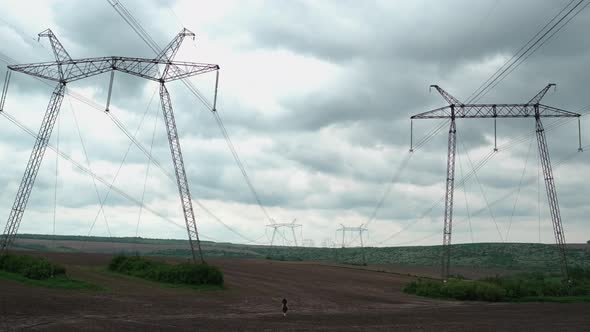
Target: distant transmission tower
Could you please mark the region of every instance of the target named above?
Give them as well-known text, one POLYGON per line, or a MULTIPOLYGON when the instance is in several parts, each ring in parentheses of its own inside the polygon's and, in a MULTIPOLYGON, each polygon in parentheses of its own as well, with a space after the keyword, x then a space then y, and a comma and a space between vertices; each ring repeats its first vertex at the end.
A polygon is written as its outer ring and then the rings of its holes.
POLYGON ((364 247, 363 234, 364 232, 368 232, 368 228, 366 228, 363 223, 359 226, 357 227, 347 227, 342 224, 341 223, 341 228, 337 229, 336 233, 337 232, 342 232, 342 237, 341 248, 345 248, 346 245, 345 240, 345 235, 347 232, 352 234, 356 234, 358 233, 360 240, 361 250, 363 262, 363 264, 366 264, 365 248, 364 247))
POLYGON ((315 245, 315 241, 312 239, 303 239, 302 244, 305 247, 314 247, 315 245))
MULTIPOLYGON (((545 183, 556 243, 559 251, 562 274, 565 280, 569 280, 564 231, 562 224, 557 196, 545 133, 542 123, 541 118, 577 117, 579 133, 579 151, 582 151, 581 142, 580 114, 540 104, 541 100, 554 84, 549 84, 525 104, 465 104, 460 102, 437 85, 432 85, 431 88, 435 88, 450 105, 412 116, 411 119, 451 119, 448 140, 448 152, 443 235, 442 266, 441 277, 446 281, 449 275, 453 208, 456 144, 456 118, 494 118, 494 150, 497 151, 496 136, 496 118, 534 118, 539 152, 545 183)), ((413 131, 413 124, 410 130, 413 131)))
POLYGON ((272 228, 273 230, 271 241, 271 248, 274 244, 274 241, 277 233, 279 233, 285 240, 284 232, 281 232, 281 229, 286 228, 291 230, 294 245, 298 247, 296 232, 294 231, 298 228, 302 229, 302 225, 301 224, 297 224, 295 223, 296 219, 295 219, 290 223, 274 223, 266 225, 266 227, 272 228))
POLYGON ((197 255, 204 262, 199 239, 194 211, 173 111, 170 96, 165 83, 172 81, 213 71, 217 71, 213 111, 215 111, 219 65, 175 61, 174 59, 185 37, 195 37, 194 33, 184 28, 154 59, 112 56, 92 58, 72 59, 68 53, 51 30, 47 29, 38 35, 49 39, 56 61, 8 66, 8 70, 0 102, 0 110, 3 106, 10 77, 10 70, 57 82, 49 103, 34 146, 0 241, 0 253, 4 253, 15 238, 37 175, 64 97, 66 84, 108 72, 111 72, 105 112, 109 112, 109 108, 115 70, 160 83, 160 99, 167 131, 169 145, 175 170, 178 189, 183 210, 193 261, 197 263, 197 255))
POLYGON ((334 248, 336 246, 334 241, 330 238, 324 238, 321 242, 321 247, 326 248, 334 248))

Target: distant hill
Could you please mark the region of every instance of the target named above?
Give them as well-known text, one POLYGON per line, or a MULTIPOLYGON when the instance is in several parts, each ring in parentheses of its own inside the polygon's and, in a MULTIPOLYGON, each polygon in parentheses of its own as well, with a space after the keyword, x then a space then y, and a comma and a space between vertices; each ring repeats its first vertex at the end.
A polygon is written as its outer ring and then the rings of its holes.
MULTIPOLYGON (((138 253, 142 255, 190 257, 187 240, 169 239, 157 239, 126 237, 121 238, 25 234, 18 234, 14 248, 47 251, 75 251, 113 253, 138 253)), ((559 261, 555 245, 524 243, 476 243, 452 245, 452 265, 458 267, 536 271, 559 271, 559 261)), ((224 257, 253 258, 298 261, 316 261, 357 265, 362 263, 362 248, 273 247, 258 245, 247 245, 202 241, 202 248, 206 257, 224 257)), ((439 266, 441 246, 413 246, 411 247, 370 247, 365 249, 366 262, 371 265, 386 265, 439 266)), ((567 254, 569 265, 590 269, 590 244, 573 244, 568 246, 567 254)))

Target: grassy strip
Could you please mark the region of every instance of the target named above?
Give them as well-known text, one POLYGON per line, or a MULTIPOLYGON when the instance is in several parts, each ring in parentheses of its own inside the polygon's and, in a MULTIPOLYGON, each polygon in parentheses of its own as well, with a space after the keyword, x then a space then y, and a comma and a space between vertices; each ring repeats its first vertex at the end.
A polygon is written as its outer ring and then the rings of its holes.
POLYGON ((112 271, 107 268, 92 268, 91 270, 101 274, 108 275, 127 280, 135 282, 142 282, 151 287, 160 287, 176 289, 188 289, 198 291, 216 291, 225 289, 223 285, 209 285, 205 284, 201 285, 177 284, 158 281, 154 281, 143 278, 133 276, 124 274, 117 272, 112 271))
POLYGON ((404 288, 404 292, 421 296, 448 299, 475 301, 486 301, 495 302, 499 301, 516 302, 562 302, 566 303, 577 302, 590 302, 590 270, 573 269, 570 274, 572 282, 568 284, 561 281, 559 277, 537 273, 530 273, 499 277, 487 278, 479 280, 451 279, 445 283, 439 281, 419 279, 410 283, 404 288))
POLYGON ((15 281, 24 284, 33 286, 57 289, 80 290, 105 290, 102 287, 89 283, 82 281, 71 279, 64 275, 61 275, 46 279, 40 280, 27 278, 21 275, 16 273, 12 273, 4 271, 0 271, 0 278, 15 281))
POLYGON ((222 272, 216 267, 205 264, 196 265, 188 263, 172 264, 148 259, 136 256, 130 256, 120 255, 113 258, 108 267, 109 271, 117 272, 149 280, 174 284, 197 285, 206 285, 223 286, 224 281, 222 272))

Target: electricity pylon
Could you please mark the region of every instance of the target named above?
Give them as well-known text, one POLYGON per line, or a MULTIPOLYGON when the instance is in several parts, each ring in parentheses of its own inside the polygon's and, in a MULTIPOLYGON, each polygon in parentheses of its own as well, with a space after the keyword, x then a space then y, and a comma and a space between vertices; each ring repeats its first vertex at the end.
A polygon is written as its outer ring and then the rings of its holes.
POLYGON ((342 232, 342 240, 341 247, 345 249, 345 236, 346 232, 349 232, 354 234, 358 232, 360 239, 361 249, 363 262, 366 266, 366 259, 364 246, 363 235, 364 232, 368 232, 368 228, 366 228, 363 223, 360 226, 356 227, 349 227, 345 226, 341 223, 341 228, 337 229, 336 232, 342 232))
MULTIPOLYGON (((112 56, 91 58, 72 59, 68 53, 51 30, 47 29, 38 35, 49 39, 56 61, 7 66, 9 70, 57 82, 26 168, 0 242, 0 253, 5 252, 15 238, 29 198, 41 163, 63 100, 65 88, 68 83, 111 71, 106 107, 104 111, 109 112, 109 108, 115 70, 160 83, 160 98, 167 131, 168 139, 176 176, 177 184, 187 229, 193 262, 197 263, 197 254, 204 263, 190 191, 171 102, 165 83, 184 78, 213 71, 217 71, 214 104, 217 96, 218 65, 176 61, 174 59, 185 37, 195 37, 194 33, 184 28, 154 59, 112 56)), ((10 76, 7 75, 1 100, 3 105, 10 76)))
POLYGON ((334 248, 336 246, 334 241, 330 238, 324 238, 321 243, 321 247, 326 248, 334 248))
POLYGON ((277 233, 280 233, 283 238, 286 239, 283 235, 285 234, 280 231, 281 228, 290 228, 295 246, 298 246, 297 239, 295 231, 296 228, 302 228, 302 224, 295 224, 296 219, 292 219, 294 220, 290 223, 274 223, 266 225, 266 227, 269 227, 273 229, 273 231, 270 245, 273 246, 274 244, 275 237, 277 233))
POLYGON ((315 245, 315 241, 312 239, 303 239, 302 242, 302 246, 307 247, 314 247, 315 245))
MULTIPOLYGON (((456 118, 494 118, 494 150, 497 151, 496 138, 496 118, 534 118, 539 152, 541 161, 556 243, 559 251, 561 269, 564 280, 569 280, 565 243, 565 237, 561 217, 546 138, 541 118, 577 117, 579 133, 581 138, 580 119, 580 114, 541 104, 540 101, 554 84, 549 84, 525 104, 466 104, 462 103, 437 85, 431 85, 431 88, 435 88, 450 105, 412 116, 411 119, 451 119, 448 138, 448 149, 443 236, 442 264, 441 277, 446 281, 449 275, 452 226, 456 147, 456 118)), ((581 139, 580 137, 578 150, 581 151, 581 139)))

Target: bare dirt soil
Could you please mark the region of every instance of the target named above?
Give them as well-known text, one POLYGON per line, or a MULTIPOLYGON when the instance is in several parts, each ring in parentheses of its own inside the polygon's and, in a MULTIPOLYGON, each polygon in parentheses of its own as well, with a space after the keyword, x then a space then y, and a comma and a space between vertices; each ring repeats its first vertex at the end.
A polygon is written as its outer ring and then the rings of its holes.
POLYGON ((239 259, 212 260, 208 263, 221 267, 225 274, 226 290, 200 291, 187 288, 176 288, 107 272, 105 268, 110 259, 110 255, 83 253, 35 253, 67 266, 70 277, 91 282, 106 287, 106 291, 88 291, 58 290, 34 287, 11 281, 0 279, 0 330, 24 329, 29 330, 192 330, 221 331, 327 330, 336 331, 352 330, 391 331, 495 331, 501 330, 554 331, 575 331, 590 330, 590 303, 574 304, 537 303, 509 304, 443 301, 433 300, 404 294, 400 289, 413 278, 403 275, 313 263, 239 259), (288 299, 289 310, 287 318, 282 316, 280 302, 284 296, 288 299))

